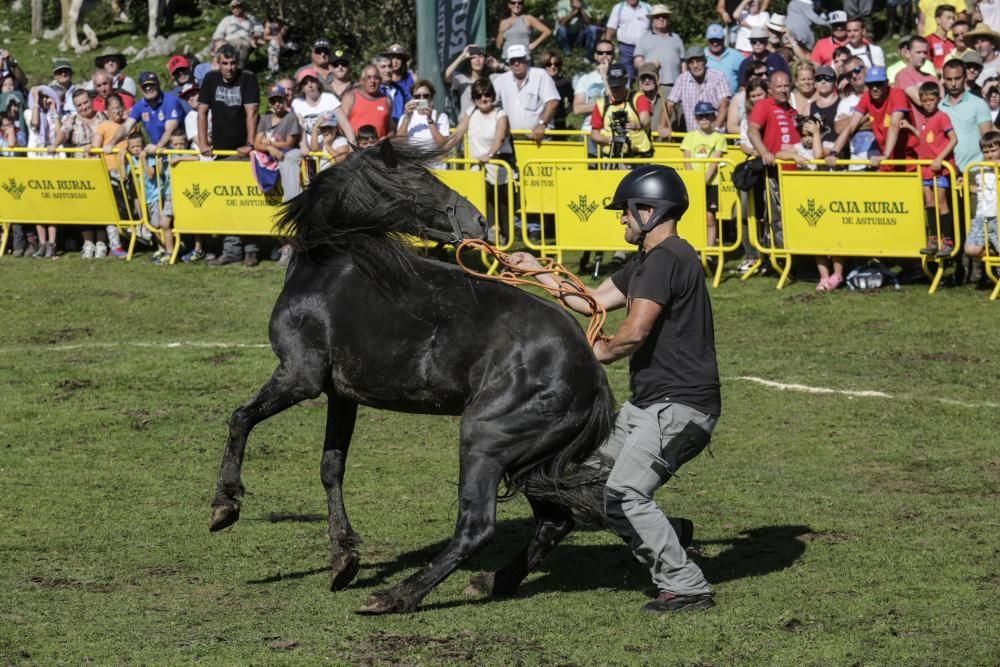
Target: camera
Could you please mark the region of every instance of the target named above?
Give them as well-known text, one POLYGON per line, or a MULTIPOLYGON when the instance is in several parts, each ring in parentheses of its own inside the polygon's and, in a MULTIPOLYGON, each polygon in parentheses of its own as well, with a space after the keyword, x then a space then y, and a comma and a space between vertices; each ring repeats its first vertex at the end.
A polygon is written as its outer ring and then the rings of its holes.
POLYGON ((611 128, 613 134, 626 134, 627 132, 626 126, 629 120, 627 111, 623 110, 614 110, 611 115, 611 128))
POLYGON ((429 101, 425 99, 421 99, 416 101, 416 109, 423 111, 429 109, 429 101))

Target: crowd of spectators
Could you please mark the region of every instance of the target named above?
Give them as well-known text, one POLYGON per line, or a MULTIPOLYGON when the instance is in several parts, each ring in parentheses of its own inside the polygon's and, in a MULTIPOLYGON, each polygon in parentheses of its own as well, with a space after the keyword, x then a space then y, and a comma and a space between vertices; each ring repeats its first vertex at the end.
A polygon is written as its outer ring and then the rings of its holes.
MULTIPOLYGON (((160 153, 168 147, 194 148, 192 159, 218 159, 217 150, 275 162, 285 198, 297 194, 304 153, 324 152, 319 169, 343 159, 352 149, 398 134, 448 150, 468 136, 471 160, 514 160, 509 133, 522 132, 535 141, 552 140, 551 130, 579 125, 592 155, 650 156, 654 141, 673 140, 683 131, 682 153, 689 158, 718 157, 733 150, 761 160, 766 182, 776 185, 778 159, 791 162, 782 168, 839 169, 838 159, 858 161, 850 169, 892 170, 914 168, 883 164, 884 159, 929 159, 922 171, 928 229, 925 254, 942 258, 953 256, 956 212, 949 210, 947 192, 956 186, 943 164, 951 164, 958 172, 996 152, 992 138, 1000 112, 1000 2, 892 1, 887 10, 888 32, 875 37, 871 0, 845 0, 843 7, 828 7, 818 0, 791 0, 785 15, 769 11, 768 0, 719 0, 716 21, 706 24, 697 42, 686 44, 674 29, 669 5, 620 0, 601 21, 583 0, 557 0, 552 29, 542 16, 527 14, 522 0, 507 0, 508 15, 495 28, 493 45, 469 44, 443 73, 444 95, 411 67, 412 57, 400 43, 387 46, 370 62, 359 62, 329 40, 317 39, 290 78, 280 78, 282 59, 290 50, 288 26, 272 17, 260 24, 246 13, 242 0, 232 0, 210 43, 205 63, 180 54, 168 58, 166 85, 151 71, 132 79, 125 56, 110 49, 97 57, 88 79, 79 79, 65 60, 54 61, 51 82, 31 86, 12 55, 0 51, 0 150, 17 146, 44 149, 43 156, 64 157, 55 147, 102 147, 124 212, 134 205, 125 176, 158 164, 146 185, 149 218, 169 227, 169 162, 160 153), (260 81, 245 65, 253 53, 266 53, 267 75, 276 82, 266 90, 267 114, 261 114, 260 81), (571 78, 562 74, 564 58, 577 49, 592 68, 571 78), (537 53, 553 34, 557 47, 537 53), (731 145, 722 140, 722 133, 739 136, 731 145)), ((14 253, 54 257, 58 230, 43 226, 15 235, 14 253)), ((775 187, 752 192, 758 210, 768 210, 763 242, 782 245, 781 205, 775 187)), ((252 239, 228 238, 213 264, 256 263, 258 250, 252 239)), ((84 237, 84 257, 122 253, 109 228, 84 237)), ((842 260, 819 257, 820 291, 835 289, 844 281, 842 260)), ((995 202, 993 179, 977 178, 968 208, 979 212, 981 201, 995 202)), ((706 168, 705 177, 711 212, 716 214, 719 170, 706 168)), ((990 240, 970 237, 964 253, 974 258, 990 240)), ((200 239, 183 259, 196 262, 206 256, 200 239)), ((983 217, 987 237, 996 238, 995 211, 983 217)), ((756 263, 755 249, 747 242, 743 272, 756 263)), ((487 171, 490 184, 507 185, 495 169, 487 171)), ((718 238, 713 214, 708 222, 711 243, 718 238)))

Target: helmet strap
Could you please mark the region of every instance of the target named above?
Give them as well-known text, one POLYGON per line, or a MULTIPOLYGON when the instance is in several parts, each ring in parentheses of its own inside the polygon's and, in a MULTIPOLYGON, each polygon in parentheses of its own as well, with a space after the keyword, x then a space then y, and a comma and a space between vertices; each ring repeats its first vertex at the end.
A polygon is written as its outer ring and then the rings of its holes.
POLYGON ((660 224, 665 216, 674 205, 673 203, 667 203, 655 200, 629 199, 627 202, 629 209, 637 222, 643 237, 655 227, 660 224), (638 207, 639 204, 643 204, 653 207, 649 219, 643 224, 638 207))

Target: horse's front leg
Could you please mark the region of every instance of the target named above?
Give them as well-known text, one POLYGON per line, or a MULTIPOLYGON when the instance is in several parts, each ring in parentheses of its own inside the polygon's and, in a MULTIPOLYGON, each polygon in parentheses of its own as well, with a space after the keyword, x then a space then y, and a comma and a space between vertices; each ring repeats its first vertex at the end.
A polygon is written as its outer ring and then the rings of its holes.
POLYGON ((238 520, 240 512, 240 499, 245 491, 241 481, 241 471, 247 440, 250 432, 256 424, 303 400, 318 396, 321 391, 320 377, 297 373, 292 369, 282 364, 255 396, 238 408, 230 418, 228 439, 217 482, 217 493, 212 502, 213 514, 210 526, 211 532, 224 529, 238 520))
POLYGON ((342 487, 347 455, 356 420, 357 403, 340 398, 333 393, 329 393, 324 451, 321 462, 321 478, 327 494, 329 535, 331 542, 331 571, 330 588, 335 591, 346 588, 356 576, 360 562, 357 546, 362 540, 353 530, 348 519, 343 500, 342 487))
POLYGON ((372 594, 358 612, 365 614, 374 614, 415 611, 429 591, 448 576, 466 559, 477 552, 490 541, 495 533, 497 490, 503 471, 503 464, 494 456, 482 453, 471 453, 464 448, 460 456, 459 506, 456 529, 446 548, 425 567, 392 589, 372 594))

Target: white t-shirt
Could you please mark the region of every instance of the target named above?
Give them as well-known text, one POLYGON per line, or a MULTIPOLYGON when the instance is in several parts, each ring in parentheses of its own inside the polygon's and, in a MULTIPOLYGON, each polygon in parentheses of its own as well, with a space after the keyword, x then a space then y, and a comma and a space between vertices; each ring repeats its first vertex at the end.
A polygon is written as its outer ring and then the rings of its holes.
MULTIPOLYGON (((605 88, 603 79, 600 73, 596 69, 578 77, 574 86, 574 96, 582 94, 589 108, 591 108, 596 104, 597 100, 602 99, 605 93, 605 88)), ((584 114, 584 119, 581 125, 581 130, 588 131, 591 129, 591 113, 584 114)))
MULTIPOLYGON (((202 150, 198 143, 198 123, 197 119, 198 115, 197 110, 193 109, 184 117, 184 127, 186 136, 192 149, 198 150, 202 150)), ((211 110, 209 110, 207 120, 207 131, 208 137, 211 137, 212 129, 212 119, 211 110)))
POLYGON ((735 48, 742 52, 749 52, 753 49, 749 40, 752 28, 757 27, 766 27, 770 17, 769 11, 761 11, 756 14, 745 16, 742 20, 747 23, 749 27, 741 25, 737 33, 735 48))
POLYGON ((640 0, 634 8, 623 0, 613 6, 606 27, 617 31, 616 37, 619 44, 636 45, 641 35, 649 30, 649 13, 651 9, 649 4, 640 0))
POLYGON ((292 111, 298 116, 302 131, 302 142, 303 150, 308 151, 309 140, 313 127, 328 113, 331 117, 341 105, 339 98, 332 93, 322 92, 315 104, 310 104, 303 98, 295 98, 292 102, 292 111))
MULTIPOLYGON (((489 151, 493 144, 496 136, 496 126, 501 118, 506 118, 507 114, 501 109, 496 108, 488 114, 484 114, 477 108, 472 108, 467 113, 470 119, 467 135, 469 146, 468 159, 476 159, 481 155, 489 151)), ((498 183, 503 184, 507 182, 507 172, 493 165, 486 165, 486 181, 491 184, 498 183)), ((478 170, 478 164, 472 168, 478 170)))
MULTIPOLYGON (((407 127, 407 135, 410 139, 428 143, 434 147, 433 136, 429 125, 433 123, 441 134, 446 137, 450 135, 450 126, 448 116, 436 110, 432 112, 433 117, 429 117, 424 111, 413 111, 407 127)), ((445 165, 442 161, 429 166, 434 169, 444 169, 445 165)), ((405 116, 400 118, 397 130, 401 127, 405 116)))
POLYGON ((997 217, 998 213, 997 208, 996 177, 995 170, 988 168, 983 168, 981 172, 977 175, 976 180, 978 186, 976 217, 997 217))
POLYGON ((519 87, 512 72, 508 71, 497 77, 493 82, 499 104, 507 113, 512 130, 521 130, 532 131, 538 124, 545 106, 549 101, 558 101, 560 97, 553 79, 544 69, 532 67, 527 72, 523 86, 519 87))

